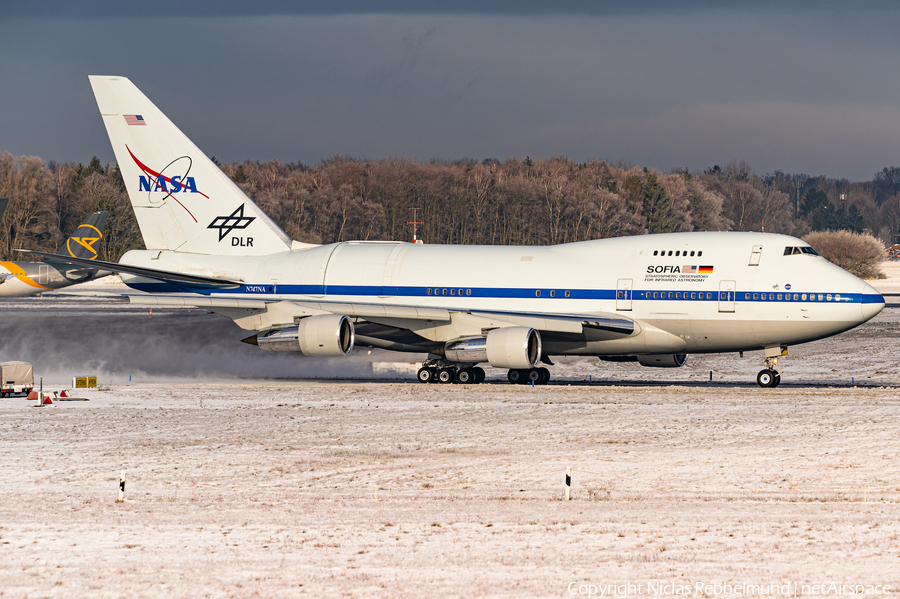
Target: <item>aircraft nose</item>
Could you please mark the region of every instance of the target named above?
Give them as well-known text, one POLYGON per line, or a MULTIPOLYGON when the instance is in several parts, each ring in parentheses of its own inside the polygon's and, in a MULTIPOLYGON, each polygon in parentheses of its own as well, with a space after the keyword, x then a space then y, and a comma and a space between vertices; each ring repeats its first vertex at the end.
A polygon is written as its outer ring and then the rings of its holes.
POLYGON ((862 323, 872 318, 882 311, 885 306, 885 302, 884 298, 880 292, 869 284, 865 283, 862 292, 861 297, 862 323))

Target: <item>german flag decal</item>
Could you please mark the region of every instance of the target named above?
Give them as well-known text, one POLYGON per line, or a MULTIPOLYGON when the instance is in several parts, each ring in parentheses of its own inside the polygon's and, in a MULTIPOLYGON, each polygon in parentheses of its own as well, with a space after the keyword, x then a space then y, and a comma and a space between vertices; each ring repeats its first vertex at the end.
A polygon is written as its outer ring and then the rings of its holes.
POLYGON ((713 272, 714 267, 712 266, 699 266, 698 270, 700 274, 712 274, 713 272))

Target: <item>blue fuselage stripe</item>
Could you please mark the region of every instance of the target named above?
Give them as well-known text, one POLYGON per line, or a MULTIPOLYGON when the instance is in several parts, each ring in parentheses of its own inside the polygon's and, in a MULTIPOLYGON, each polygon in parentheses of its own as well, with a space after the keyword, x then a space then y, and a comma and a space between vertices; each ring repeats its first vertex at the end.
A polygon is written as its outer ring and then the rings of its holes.
POLYGON ((591 289, 508 288, 422 287, 327 285, 292 285, 288 284, 244 285, 238 288, 211 289, 161 282, 157 283, 136 283, 129 285, 134 289, 149 293, 179 293, 190 292, 205 295, 240 295, 263 298, 270 296, 344 296, 377 297, 461 297, 499 299, 519 299, 624 300, 656 302, 667 301, 733 301, 739 303, 775 302, 884 304, 884 297, 878 294, 818 292, 812 293, 732 291, 683 291, 591 289))

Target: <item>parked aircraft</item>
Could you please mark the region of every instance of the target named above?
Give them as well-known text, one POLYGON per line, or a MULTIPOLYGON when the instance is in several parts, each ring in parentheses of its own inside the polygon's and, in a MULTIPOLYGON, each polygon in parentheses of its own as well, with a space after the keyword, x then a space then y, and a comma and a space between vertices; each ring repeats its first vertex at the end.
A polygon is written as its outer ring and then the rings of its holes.
POLYGON ((77 265, 61 260, 62 257, 79 258, 89 261, 96 259, 99 245, 102 240, 108 211, 91 213, 71 236, 61 245, 56 254, 43 254, 47 258, 41 262, 28 262, 20 261, 0 262, 0 297, 23 297, 66 287, 112 274, 109 270, 99 270, 94 262, 90 265, 77 265))
POLYGON ((808 244, 791 236, 761 233, 681 233, 596 240, 547 247, 418 245, 400 242, 343 242, 318 246, 293 241, 126 78, 93 76, 90 81, 129 193, 147 250, 131 250, 117 263, 103 263, 139 293, 128 297, 137 304, 199 306, 232 318, 240 327, 257 333, 246 340, 268 350, 299 350, 310 356, 344 356, 358 345, 429 354, 417 375, 420 382, 468 383, 484 380, 483 363, 508 370, 508 381, 547 383, 552 356, 585 355, 607 360, 633 360, 650 367, 682 367, 689 353, 765 351, 765 359, 756 381, 766 388, 781 382, 777 363, 789 346, 834 335, 867 321, 883 309, 883 296, 870 285, 823 259, 808 244))

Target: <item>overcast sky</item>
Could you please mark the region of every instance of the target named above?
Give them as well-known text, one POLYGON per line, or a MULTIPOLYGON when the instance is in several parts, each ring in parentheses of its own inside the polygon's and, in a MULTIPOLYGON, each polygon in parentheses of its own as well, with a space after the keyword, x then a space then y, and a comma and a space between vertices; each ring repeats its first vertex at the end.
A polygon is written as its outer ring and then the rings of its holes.
POLYGON ((430 159, 533 157, 561 155, 580 161, 596 157, 666 170, 683 166, 695 170, 744 159, 761 175, 776 169, 864 181, 886 166, 900 166, 900 4, 893 2, 848 3, 718 2, 573 2, 559 9, 542 2, 337 2, 139 1, 120 2, 25 2, 0 5, 0 150, 49 160, 86 162, 95 154, 105 163, 115 161, 87 79, 88 74, 127 76, 205 152, 225 162, 276 159, 313 164, 333 154, 375 159, 402 156, 430 159))

